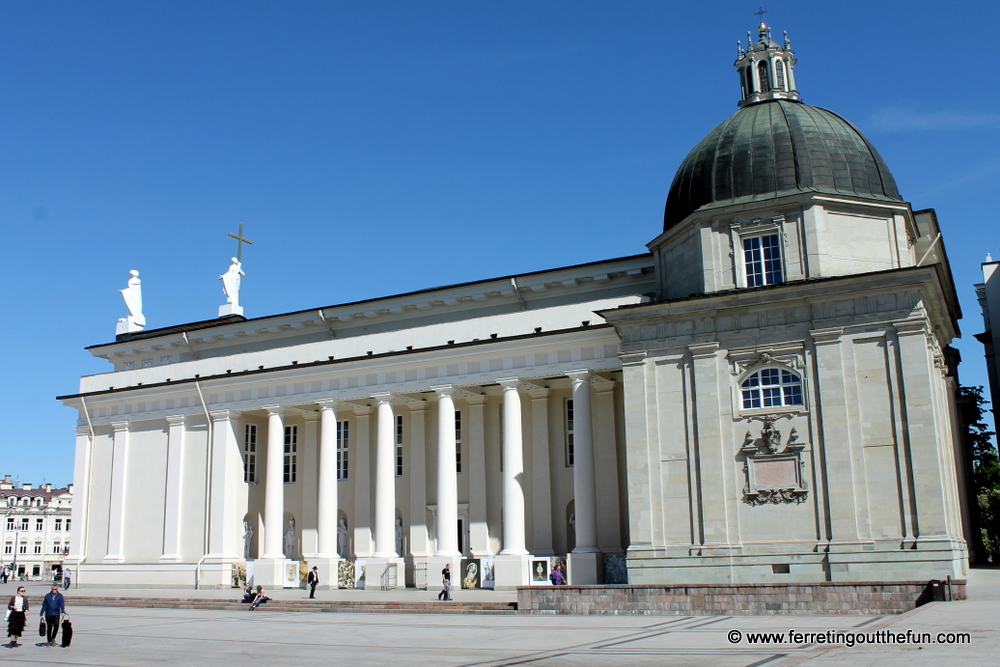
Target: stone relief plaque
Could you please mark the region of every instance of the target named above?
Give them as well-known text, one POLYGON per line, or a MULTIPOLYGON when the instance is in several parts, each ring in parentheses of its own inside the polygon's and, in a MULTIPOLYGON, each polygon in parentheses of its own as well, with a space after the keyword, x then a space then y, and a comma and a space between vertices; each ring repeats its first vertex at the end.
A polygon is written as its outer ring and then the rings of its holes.
POLYGON ((755 436, 748 430, 739 451, 744 457, 744 469, 746 481, 743 491, 743 501, 751 505, 795 503, 800 504, 806 501, 809 487, 803 478, 803 464, 801 453, 806 445, 800 441, 796 429, 792 428, 782 449, 782 433, 774 424, 780 418, 776 415, 766 415, 759 436, 755 436))

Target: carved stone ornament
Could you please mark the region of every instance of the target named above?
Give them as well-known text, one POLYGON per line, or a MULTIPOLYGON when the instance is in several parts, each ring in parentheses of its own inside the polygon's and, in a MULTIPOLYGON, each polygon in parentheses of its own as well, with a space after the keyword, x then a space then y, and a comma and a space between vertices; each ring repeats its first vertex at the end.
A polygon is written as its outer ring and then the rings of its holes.
POLYGON ((744 470, 746 481, 743 491, 743 501, 750 505, 804 503, 808 496, 808 485, 804 480, 804 463, 800 454, 807 444, 800 442, 797 430, 793 426, 782 450, 781 443, 781 432, 773 426, 778 415, 768 415, 764 417, 759 437, 755 438, 749 430, 745 435, 739 451, 744 457, 744 470))
POLYGON ((740 376, 760 368, 771 367, 783 367, 801 374, 804 367, 804 358, 800 350, 770 350, 772 351, 751 352, 745 351, 728 354, 732 367, 732 375, 740 376))

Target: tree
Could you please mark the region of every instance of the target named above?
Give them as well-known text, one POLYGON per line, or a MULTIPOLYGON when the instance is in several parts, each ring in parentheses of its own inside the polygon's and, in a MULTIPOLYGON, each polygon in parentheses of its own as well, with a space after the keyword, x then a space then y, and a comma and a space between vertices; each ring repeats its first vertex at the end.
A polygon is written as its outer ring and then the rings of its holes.
POLYGON ((957 392, 964 431, 963 438, 972 465, 972 483, 976 502, 971 508, 974 524, 978 527, 982 542, 982 547, 988 559, 995 563, 1000 561, 1000 456, 992 440, 995 433, 989 430, 983 419, 988 402, 982 397, 983 387, 960 387, 957 392))

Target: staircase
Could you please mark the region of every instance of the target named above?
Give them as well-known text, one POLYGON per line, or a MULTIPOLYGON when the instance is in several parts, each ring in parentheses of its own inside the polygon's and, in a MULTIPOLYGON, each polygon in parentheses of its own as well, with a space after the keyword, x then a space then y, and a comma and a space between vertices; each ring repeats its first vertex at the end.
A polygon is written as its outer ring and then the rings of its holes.
MULTIPOLYGON (((517 613, 517 602, 405 601, 371 600, 301 600, 293 601, 272 599, 259 607, 256 611, 372 613, 457 614, 511 615, 517 613)), ((223 610, 230 611, 247 610, 249 606, 234 599, 177 598, 148 597, 74 596, 66 602, 74 606, 223 610)))

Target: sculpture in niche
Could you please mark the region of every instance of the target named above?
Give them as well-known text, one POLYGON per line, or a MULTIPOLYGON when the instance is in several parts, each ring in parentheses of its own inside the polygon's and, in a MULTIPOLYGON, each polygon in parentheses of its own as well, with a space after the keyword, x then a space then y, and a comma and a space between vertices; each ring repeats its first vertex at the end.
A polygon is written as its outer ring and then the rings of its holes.
POLYGON ((340 517, 339 519, 337 531, 338 543, 338 552, 341 557, 347 557, 348 535, 348 529, 345 517, 340 517))
POLYGON ((295 560, 295 523, 294 519, 290 519, 288 523, 288 528, 284 537, 284 549, 285 557, 291 560, 295 560))
POLYGON ((748 431, 739 450, 745 457, 744 470, 746 481, 743 491, 745 502, 751 505, 795 503, 800 504, 806 501, 808 494, 808 485, 804 478, 804 463, 800 454, 807 444, 799 442, 798 431, 793 427, 781 452, 781 432, 773 426, 779 417, 775 415, 766 415, 763 419, 760 437, 756 438, 748 431))
POLYGON ((402 520, 400 517, 396 517, 395 522, 395 547, 397 555, 403 555, 403 533, 402 520))
POLYGON ((245 560, 250 560, 250 552, 252 540, 254 533, 252 526, 247 520, 243 522, 244 527, 243 538, 243 556, 245 560))

